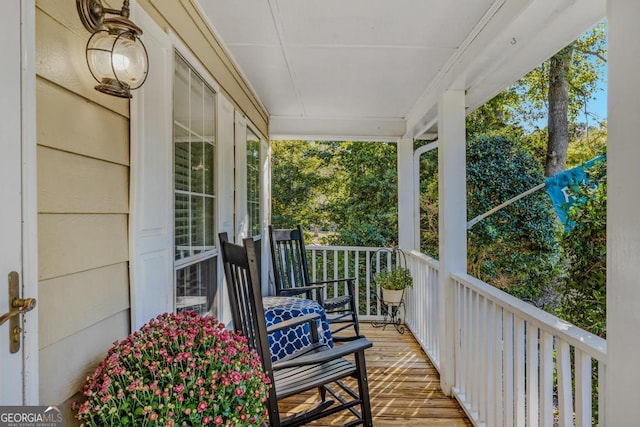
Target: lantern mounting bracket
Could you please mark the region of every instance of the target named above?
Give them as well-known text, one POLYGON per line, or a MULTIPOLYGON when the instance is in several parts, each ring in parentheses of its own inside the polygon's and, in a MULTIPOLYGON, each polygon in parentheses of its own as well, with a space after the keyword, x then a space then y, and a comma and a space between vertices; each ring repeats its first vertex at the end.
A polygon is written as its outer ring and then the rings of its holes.
POLYGON ((118 15, 125 18, 129 18, 130 13, 129 0, 124 0, 122 8, 119 10, 104 7, 101 0, 76 0, 77 9, 81 20, 85 28, 92 33, 98 30, 102 27, 106 14, 114 15, 118 15))

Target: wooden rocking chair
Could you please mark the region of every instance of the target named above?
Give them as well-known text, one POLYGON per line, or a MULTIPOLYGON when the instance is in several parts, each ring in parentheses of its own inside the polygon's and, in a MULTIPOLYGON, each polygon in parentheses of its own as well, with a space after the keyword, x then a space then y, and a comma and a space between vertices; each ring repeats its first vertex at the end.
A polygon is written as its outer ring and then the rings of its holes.
POLYGON ((271 379, 273 386, 270 390, 268 402, 270 425, 274 427, 287 426, 300 426, 347 409, 357 418, 344 425, 352 426, 359 425, 372 426, 372 420, 364 351, 373 344, 364 337, 333 348, 318 343, 317 322, 319 318, 318 314, 304 316, 276 324, 267 329, 264 314, 254 242, 251 238, 243 241, 244 247, 229 242, 226 233, 219 234, 221 246, 221 253, 231 305, 234 328, 240 331, 248 340, 249 346, 259 353, 265 371, 271 379), (267 334, 305 323, 309 324, 316 345, 312 350, 289 359, 272 364, 268 342, 267 334), (319 403, 311 409, 282 419, 278 407, 278 400, 313 389, 319 389, 319 403), (350 377, 355 378, 358 386, 358 392, 348 387, 343 380, 350 377), (352 354, 355 364, 343 358, 352 354), (327 392, 336 399, 337 403, 327 397, 327 392))
POLYGON ((360 336, 357 310, 354 292, 354 278, 346 278, 334 280, 311 282, 309 272, 303 233, 300 224, 294 229, 275 229, 269 225, 271 254, 274 271, 276 295, 291 296, 305 294, 307 298, 311 299, 314 292, 318 301, 325 309, 330 324, 340 324, 331 331, 336 341, 344 340, 344 337, 336 336, 335 334, 350 327, 354 328, 356 337, 360 336), (323 291, 328 285, 343 284, 346 292, 342 295, 337 295, 330 298, 322 298, 323 291))

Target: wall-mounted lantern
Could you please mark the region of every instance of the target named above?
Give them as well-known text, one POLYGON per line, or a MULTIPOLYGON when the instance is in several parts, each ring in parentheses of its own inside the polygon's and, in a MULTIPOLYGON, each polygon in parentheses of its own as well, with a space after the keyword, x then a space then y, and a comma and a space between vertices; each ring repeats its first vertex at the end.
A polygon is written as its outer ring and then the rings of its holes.
POLYGON ((82 23, 89 32, 93 33, 87 42, 86 51, 86 58, 91 74, 98 83, 95 89, 101 92, 124 98, 132 98, 130 90, 138 89, 145 82, 148 71, 148 58, 145 46, 139 38, 144 32, 129 19, 129 0, 124 0, 122 10, 104 8, 101 0, 76 0, 78 12, 82 23), (104 17, 108 14, 116 16, 110 17, 104 17))

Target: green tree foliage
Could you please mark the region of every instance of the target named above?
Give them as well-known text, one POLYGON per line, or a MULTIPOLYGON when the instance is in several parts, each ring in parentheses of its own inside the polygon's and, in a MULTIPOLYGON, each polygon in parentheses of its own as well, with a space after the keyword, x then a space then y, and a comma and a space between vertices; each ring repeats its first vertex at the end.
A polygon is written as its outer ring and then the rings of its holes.
POLYGON ((395 144, 387 143, 357 142, 345 142, 338 145, 334 160, 342 168, 343 178, 335 197, 329 204, 328 208, 331 221, 337 228, 337 234, 331 238, 331 243, 340 245, 381 247, 388 246, 397 240, 398 231, 397 208, 398 193, 397 186, 397 150, 395 144))
POLYGON ((272 224, 278 228, 291 228, 300 223, 306 228, 317 224, 323 231, 330 231, 327 243, 354 246, 388 246, 397 240, 397 152, 395 144, 376 142, 334 142, 274 141, 272 153, 272 224))
POLYGON ((325 220, 324 212, 321 208, 324 201, 323 189, 327 184, 329 177, 327 173, 319 173, 320 170, 324 170, 325 163, 321 155, 323 148, 320 144, 303 141, 273 141, 272 146, 272 224, 277 228, 292 228, 299 224, 307 226, 318 224, 322 224, 325 220))
POLYGON ((438 226, 439 222, 438 185, 438 150, 434 149, 422 155, 420 162, 420 193, 419 197, 420 211, 420 247, 422 252, 436 259, 439 257, 439 230, 438 226))
MULTIPOLYGON (((479 222, 468 231, 469 248, 468 267, 470 273, 521 298, 536 299, 549 283, 553 281, 558 254, 555 240, 557 221, 548 197, 544 192, 539 191, 519 200, 479 222)), ((541 165, 520 141, 505 137, 479 137, 467 145, 467 160, 468 217, 473 218, 543 182, 544 177, 541 165)))
POLYGON ((606 23, 602 22, 523 77, 512 88, 520 97, 520 101, 513 105, 514 111, 532 127, 546 116, 548 121, 548 137, 544 160, 546 176, 551 176, 565 169, 567 160, 567 151, 579 116, 584 114, 585 128, 589 128, 588 102, 593 99, 598 90, 598 82, 602 80, 606 58, 606 23))
POLYGON ((467 116, 466 121, 466 126, 467 140, 471 140, 479 136, 492 134, 507 135, 514 137, 522 137, 525 132, 517 117, 515 108, 521 100, 515 86, 513 86, 501 92, 488 102, 484 104, 467 116))
POLYGON ((582 128, 575 132, 575 140, 570 144, 567 155, 567 167, 571 168, 590 160, 599 155, 606 149, 606 144, 608 135, 606 122, 601 122, 598 127, 582 128))
POLYGON ((596 165, 586 174, 592 183, 576 185, 573 189, 579 200, 570 209, 568 219, 576 224, 569 232, 563 233, 561 240, 561 245, 565 262, 568 267, 567 273, 560 282, 559 287, 561 298, 560 316, 578 326, 602 337, 606 338, 606 203, 607 197, 606 166, 604 162, 596 165))
MULTIPOLYGON (((570 62, 566 76, 569 88, 569 98, 568 115, 570 122, 576 122, 581 114, 588 113, 588 102, 593 100, 598 91, 598 82, 602 81, 606 59, 606 22, 602 22, 558 53, 570 56, 570 62)), ((551 58, 541 64, 514 84, 509 90, 517 92, 516 102, 510 104, 515 118, 526 123, 529 127, 534 128, 539 120, 546 118, 548 110, 548 94, 550 75, 550 66, 551 58)))
MULTIPOLYGON (((555 237, 558 225, 548 197, 542 192, 537 192, 518 201, 475 224, 468 232, 468 267, 469 273, 520 298, 536 299, 555 277, 558 253, 555 237)), ((542 166, 520 140, 502 136, 485 136, 477 138, 467 143, 467 165, 468 219, 473 218, 543 182, 542 166)), ((437 157, 433 151, 423 158, 423 171, 431 177, 423 180, 421 197, 422 213, 421 217, 422 251, 437 257, 437 219, 434 224, 432 216, 437 214, 437 173, 434 167, 437 157)))

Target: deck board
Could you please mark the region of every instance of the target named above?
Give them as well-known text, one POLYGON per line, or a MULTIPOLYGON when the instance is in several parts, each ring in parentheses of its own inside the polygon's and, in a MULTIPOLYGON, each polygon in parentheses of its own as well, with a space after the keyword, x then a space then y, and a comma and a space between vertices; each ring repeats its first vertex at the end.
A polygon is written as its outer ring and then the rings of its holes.
MULTIPOLYGON (((422 426, 437 426, 464 427, 472 425, 455 399, 445 396, 439 388, 439 375, 409 331, 402 335, 396 332, 393 328, 377 329, 362 323, 362 333, 373 342, 373 348, 366 351, 366 358, 373 416, 375 426, 401 426, 405 427, 422 426)), ((280 402, 280 412, 292 413, 304 410, 317 400, 316 391, 288 398, 280 402)), ((317 427, 340 425, 351 419, 347 414, 338 414, 309 424, 317 427)))

